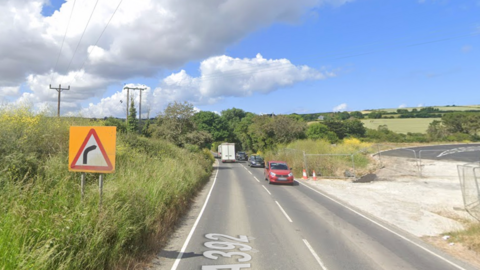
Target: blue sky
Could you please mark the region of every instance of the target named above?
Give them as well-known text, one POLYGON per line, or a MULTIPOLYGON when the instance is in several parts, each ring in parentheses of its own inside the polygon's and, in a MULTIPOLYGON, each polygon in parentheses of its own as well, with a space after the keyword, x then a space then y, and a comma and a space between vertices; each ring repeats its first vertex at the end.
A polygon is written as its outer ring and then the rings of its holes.
MULTIPOLYGON (((31 1, 31 7, 24 12, 38 13, 33 22, 18 28, 19 35, 30 36, 40 43, 35 48, 45 59, 38 55, 25 53, 10 57, 16 62, 34 64, 18 64, 18 72, 0 76, 0 102, 7 103, 31 102, 40 107, 56 108, 56 91, 46 89, 49 83, 70 85, 72 90, 64 92, 63 114, 79 114, 95 117, 112 116, 123 117, 125 93, 122 89, 123 84, 149 87, 142 100, 142 114, 156 115, 171 101, 190 101, 197 109, 217 112, 234 107, 256 113, 289 114, 442 105, 471 105, 480 103, 476 95, 480 84, 480 1, 417 0, 407 1, 379 0, 306 0, 210 1, 218 4, 195 13, 189 7, 193 0, 138 1, 136 7, 124 0, 115 14, 118 2, 101 5, 92 13, 92 5, 77 3, 73 9, 72 21, 65 37, 65 45, 61 44, 74 1, 52 1, 50 5, 37 1, 31 1), (86 30, 76 53, 72 54, 91 13, 93 18, 86 30), (57 57, 61 60, 54 68, 44 63, 57 57), (102 36, 99 35, 113 13, 113 18, 102 36), (175 21, 169 21, 169 14, 175 14, 175 21), (73 54, 72 66, 66 65, 73 54), (221 2, 229 2, 226 8, 221 2)), ((18 47, 26 51, 33 50, 26 42, 18 47)), ((12 48, 11 44, 0 43, 0 47, 12 48)), ((196 1, 199 6, 204 1, 196 1)))

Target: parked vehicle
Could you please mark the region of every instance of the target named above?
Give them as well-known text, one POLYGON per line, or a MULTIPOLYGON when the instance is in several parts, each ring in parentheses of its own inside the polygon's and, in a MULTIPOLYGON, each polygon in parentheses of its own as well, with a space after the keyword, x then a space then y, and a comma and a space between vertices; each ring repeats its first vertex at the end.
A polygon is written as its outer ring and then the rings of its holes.
POLYGON ((261 156, 257 155, 251 155, 248 160, 248 166, 253 167, 265 167, 265 162, 263 158, 261 156))
POLYGON ((292 168, 288 167, 286 162, 282 161, 268 161, 265 166, 264 173, 265 180, 269 181, 269 184, 276 183, 286 183, 293 185, 294 183, 294 177, 292 172, 292 168))
POLYGON ((236 156, 236 160, 239 161, 247 161, 247 154, 244 152, 237 152, 236 156))
POLYGON ((219 147, 219 151, 222 162, 222 163, 229 162, 235 162, 235 144, 233 143, 222 143, 219 147))

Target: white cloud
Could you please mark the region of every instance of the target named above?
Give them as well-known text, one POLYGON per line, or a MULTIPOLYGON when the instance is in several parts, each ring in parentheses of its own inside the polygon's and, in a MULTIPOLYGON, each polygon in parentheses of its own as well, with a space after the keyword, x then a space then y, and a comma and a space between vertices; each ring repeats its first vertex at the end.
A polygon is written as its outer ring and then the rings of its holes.
MULTIPOLYGON (((259 54, 254 58, 250 59, 246 58, 242 59, 225 56, 212 57, 202 62, 200 66, 201 75, 195 78, 191 77, 183 70, 178 73, 173 74, 164 79, 159 86, 154 92, 155 100, 159 100, 164 104, 177 100, 187 101, 197 104, 212 104, 217 102, 226 97, 243 97, 250 96, 256 92, 266 94, 283 87, 287 87, 299 82, 309 80, 319 80, 334 76, 334 73, 326 71, 322 72, 306 66, 296 66, 286 59, 265 59, 259 54)), ((159 107, 163 104, 157 104, 159 107)))
MULTIPOLYGON (((137 88, 146 88, 142 92, 141 105, 142 114, 142 118, 150 117, 154 116, 149 112, 151 111, 153 102, 151 98, 151 88, 147 86, 134 84, 126 84, 122 89, 111 96, 106 98, 102 98, 100 102, 97 104, 90 103, 86 108, 81 109, 80 114, 85 117, 100 117, 98 118, 113 116, 118 117, 125 118, 127 113, 127 89, 124 87, 137 88)), ((140 99, 140 90, 128 90, 129 98, 129 102, 133 98, 135 107, 137 108, 137 116, 138 114, 140 99)))
MULTIPOLYGON (((48 0, 0 1, 0 8, 3 12, 0 18, 0 25, 12 25, 16 27, 0 27, 0 79, 1 95, 8 91, 3 88, 25 84, 32 90, 19 98, 54 105, 57 92, 49 89, 48 84, 71 85, 72 89, 62 93, 62 107, 71 108, 72 112, 80 108, 79 102, 86 102, 93 96, 102 98, 106 88, 113 83, 119 83, 138 76, 145 77, 155 76, 166 69, 177 69, 189 62, 223 54, 226 48, 257 30, 277 22, 296 23, 313 8, 323 5, 338 6, 352 1, 348 0, 234 0, 223 1, 203 0, 149 0, 123 1, 97 45, 97 40, 117 7, 118 1, 99 1, 94 11, 95 1, 76 1, 74 10, 74 0, 68 0, 49 17, 42 17, 41 10, 48 0), (57 60, 72 9, 73 13, 60 56, 57 60), (93 10, 93 14, 80 44, 81 37, 93 10)), ((223 78, 236 67, 242 66, 248 69, 253 66, 271 67, 277 64, 286 64, 285 70, 272 70, 250 75, 247 82, 236 79, 230 84, 227 79, 214 80, 191 78, 186 74, 170 77, 171 82, 165 81, 165 86, 184 89, 178 77, 188 81, 191 89, 186 92, 197 94, 196 100, 200 102, 216 102, 218 96, 246 96, 256 91, 266 93, 278 87, 288 86, 302 80, 329 75, 304 67, 289 65, 288 60, 251 59, 247 61, 226 58, 212 58, 201 64, 202 76, 210 77, 212 72, 220 72, 223 78), (243 86, 238 90, 231 87, 225 92, 219 91, 219 86, 243 86), (287 75, 280 79, 279 74, 287 75)), ((13 94, 19 96, 19 91, 13 94)))
POLYGON ((423 106, 425 105, 421 103, 417 105, 417 108, 425 107, 423 106))
POLYGON ((346 111, 347 109, 347 104, 345 103, 343 103, 333 108, 333 112, 339 112, 346 111))
POLYGON ((18 96, 20 88, 21 87, 15 86, 17 87, 0 87, 0 96, 18 96))
MULTIPOLYGON (((176 101, 187 101, 197 105, 213 104, 220 101, 226 97, 242 97, 249 96, 255 93, 269 93, 283 87, 287 87, 306 80, 319 80, 336 75, 327 71, 320 71, 304 66, 296 66, 286 59, 265 59, 258 54, 254 59, 242 59, 225 56, 212 57, 202 62, 200 66, 201 74, 197 77, 192 77, 184 70, 170 75, 160 81, 159 86, 152 91, 150 88, 142 92, 142 117, 146 117, 147 111, 151 109, 150 115, 155 117, 168 103, 176 101)), ((114 94, 110 97, 104 98, 97 104, 91 104, 86 108, 82 109, 81 114, 88 117, 101 117, 110 116, 125 117, 126 113, 126 90, 114 94)), ((136 94, 138 100, 138 90, 136 94)), ((138 109, 138 101, 136 103, 138 109)))
POLYGON ((406 108, 406 104, 403 104, 399 105, 398 109, 399 108, 406 108))
POLYGON ((233 0, 225 1, 163 0, 149 0, 123 1, 97 46, 94 46, 117 6, 118 1, 100 1, 94 10, 95 1, 78 1, 68 0, 50 17, 41 16, 42 6, 47 0, 25 0, 21 1, 0 1, 0 7, 3 12, 0 21, 1 26, 14 23, 16 27, 1 27, 0 35, 0 85, 13 82, 18 83, 23 79, 25 73, 43 74, 54 68, 73 6, 73 13, 60 57, 55 72, 66 73, 84 68, 87 73, 94 73, 101 77, 122 78, 148 74, 153 75, 161 68, 178 68, 189 61, 201 59, 224 52, 226 47, 238 41, 253 31, 276 22, 297 22, 308 9, 323 4, 339 5, 348 1, 342 0, 233 0), (78 43, 93 10, 91 20, 80 43, 78 43), (69 62, 73 60, 68 70, 69 62))

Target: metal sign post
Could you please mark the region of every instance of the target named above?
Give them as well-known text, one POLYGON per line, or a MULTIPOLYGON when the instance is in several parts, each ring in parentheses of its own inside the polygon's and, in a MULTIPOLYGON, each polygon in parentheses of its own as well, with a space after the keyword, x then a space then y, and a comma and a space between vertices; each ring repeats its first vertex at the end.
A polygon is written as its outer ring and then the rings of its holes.
POLYGON ((103 196, 103 182, 104 174, 100 174, 99 179, 99 191, 100 202, 99 204, 101 208, 103 196))
POLYGON ((85 173, 83 173, 85 172, 81 173, 81 197, 82 201, 84 200, 85 186, 85 173))

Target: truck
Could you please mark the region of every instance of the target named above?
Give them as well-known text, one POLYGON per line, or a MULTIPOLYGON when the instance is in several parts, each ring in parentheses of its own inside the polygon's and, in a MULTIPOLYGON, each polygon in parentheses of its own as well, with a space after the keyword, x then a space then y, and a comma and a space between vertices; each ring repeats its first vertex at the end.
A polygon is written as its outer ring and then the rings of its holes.
POLYGON ((222 163, 229 162, 235 162, 235 144, 233 143, 222 143, 219 147, 218 149, 219 155, 222 161, 222 163))

